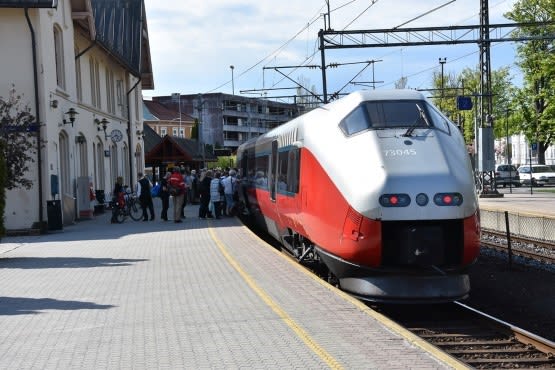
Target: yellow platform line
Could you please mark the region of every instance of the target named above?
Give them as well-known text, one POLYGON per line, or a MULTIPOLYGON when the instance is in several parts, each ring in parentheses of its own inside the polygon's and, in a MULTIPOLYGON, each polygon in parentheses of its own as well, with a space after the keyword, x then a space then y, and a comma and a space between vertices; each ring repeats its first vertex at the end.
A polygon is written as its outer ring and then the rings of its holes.
POLYGON ((410 343, 428 353, 433 357, 450 367, 457 370, 468 369, 472 368, 462 362, 446 353, 437 347, 424 340, 400 325, 378 312, 372 309, 359 300, 323 280, 303 267, 297 262, 282 255, 282 253, 269 245, 247 227, 243 225, 243 228, 252 235, 255 240, 261 245, 282 258, 290 264, 322 286, 336 294, 346 301, 349 302, 363 312, 402 337, 410 343))
POLYGON ((207 228, 212 238, 226 259, 236 270, 255 293, 285 322, 288 327, 292 329, 299 338, 318 356, 332 369, 343 369, 343 366, 330 354, 321 346, 292 318, 288 315, 286 311, 279 306, 254 280, 229 253, 225 245, 217 236, 212 227, 207 228))

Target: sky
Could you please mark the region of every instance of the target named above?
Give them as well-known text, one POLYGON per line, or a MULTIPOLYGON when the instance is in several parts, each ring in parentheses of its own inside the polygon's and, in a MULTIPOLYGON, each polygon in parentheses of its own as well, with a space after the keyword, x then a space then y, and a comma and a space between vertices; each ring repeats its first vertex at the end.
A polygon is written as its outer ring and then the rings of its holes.
MULTIPOLYGON (((282 68, 303 65, 321 65, 321 56, 318 46, 318 30, 325 28, 323 13, 327 13, 328 6, 325 0, 202 0, 144 0, 145 4, 155 89, 142 91, 145 97, 169 95, 173 93, 190 94, 221 92, 251 97, 280 97, 294 94, 295 81, 322 93, 322 74, 320 68, 282 68), (271 67, 277 67, 287 78, 271 67)), ((466 68, 477 68, 479 61, 478 44, 458 45, 391 47, 325 50, 326 64, 336 63, 347 64, 326 70, 328 94, 338 91, 346 93, 361 89, 381 88, 394 88, 399 78, 406 77, 408 89, 431 89, 432 74, 441 71, 440 58, 445 58, 444 73, 457 73, 466 68), (374 67, 364 69, 368 60, 375 60, 374 67)), ((396 27, 420 27, 470 25, 479 25, 480 0, 329 0, 331 28, 335 30, 355 30, 388 29, 396 27)), ((515 63, 515 44, 509 41, 491 45, 491 69, 509 66, 516 85, 521 77, 515 63)), ((509 23, 502 15, 511 9, 516 0, 489 0, 490 24, 509 23)), ((275 100, 287 101, 284 97, 275 100)))

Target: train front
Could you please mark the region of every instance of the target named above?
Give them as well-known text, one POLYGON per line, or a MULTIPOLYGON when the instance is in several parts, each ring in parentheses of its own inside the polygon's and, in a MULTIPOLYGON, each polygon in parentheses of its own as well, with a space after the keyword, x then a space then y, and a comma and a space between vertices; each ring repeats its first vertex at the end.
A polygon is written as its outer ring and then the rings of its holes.
POLYGON ((475 191, 471 163, 460 131, 423 97, 411 96, 406 99, 365 101, 339 124, 345 135, 337 149, 346 164, 350 158, 361 158, 356 164, 343 166, 343 171, 352 175, 338 181, 350 206, 344 224, 340 244, 335 251, 319 250, 320 256, 340 281, 341 288, 359 297, 375 301, 404 302, 442 302, 465 298, 471 289, 465 269, 478 257, 480 236, 478 203, 475 191), (361 125, 362 116, 366 122, 361 125))

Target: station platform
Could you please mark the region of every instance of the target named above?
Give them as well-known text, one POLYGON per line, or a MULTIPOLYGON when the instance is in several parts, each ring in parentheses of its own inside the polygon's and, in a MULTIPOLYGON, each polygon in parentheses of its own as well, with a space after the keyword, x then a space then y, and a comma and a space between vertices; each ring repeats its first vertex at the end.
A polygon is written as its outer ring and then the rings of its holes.
POLYGON ((506 188, 499 190, 503 197, 479 198, 480 209, 491 211, 517 213, 531 216, 555 218, 555 188, 533 188, 531 193, 530 188, 521 188, 510 189, 506 188))
POLYGON ((136 222, 128 219, 122 224, 109 224, 110 214, 106 213, 46 235, 4 238, 0 244, 0 280, 2 284, 0 299, 0 367, 18 369, 154 369, 294 369, 391 369, 396 368, 427 369, 466 368, 463 364, 441 352, 355 299, 315 277, 257 237, 235 218, 201 220, 196 217, 198 206, 186 206, 187 218, 181 223, 160 221, 136 222))

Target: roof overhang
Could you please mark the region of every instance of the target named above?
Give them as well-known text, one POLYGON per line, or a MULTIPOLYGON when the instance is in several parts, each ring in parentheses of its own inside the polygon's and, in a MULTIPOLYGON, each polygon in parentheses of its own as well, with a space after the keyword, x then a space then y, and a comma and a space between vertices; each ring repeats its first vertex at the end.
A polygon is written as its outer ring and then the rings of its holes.
POLYGON ((154 83, 150 50, 149 40, 149 36, 147 24, 146 13, 144 7, 144 1, 143 4, 143 18, 141 34, 141 75, 141 86, 143 90, 154 90, 154 83))
POLYGON ((90 40, 95 40, 96 36, 96 29, 94 21, 94 17, 91 2, 91 0, 71 0, 72 18, 73 21, 78 24, 84 29, 88 31, 90 40))
POLYGON ((0 0, 0 8, 57 8, 58 4, 58 0, 0 0))

